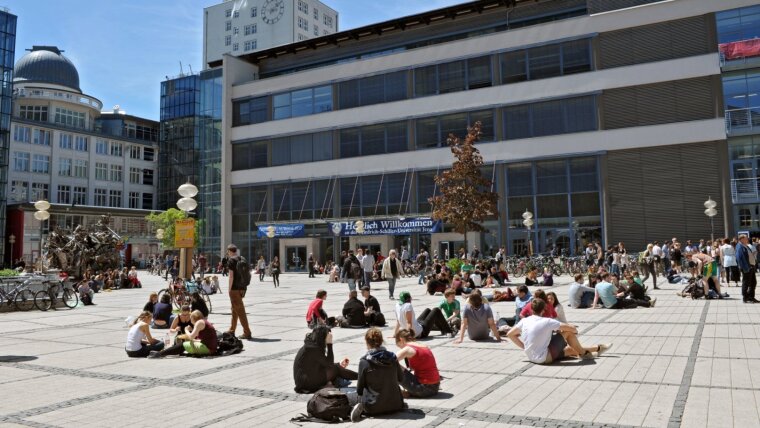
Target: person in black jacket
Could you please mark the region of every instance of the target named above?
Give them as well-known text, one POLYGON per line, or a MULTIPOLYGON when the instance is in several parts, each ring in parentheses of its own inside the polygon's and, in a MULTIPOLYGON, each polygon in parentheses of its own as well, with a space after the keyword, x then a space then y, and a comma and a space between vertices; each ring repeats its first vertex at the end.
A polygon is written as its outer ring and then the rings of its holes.
POLYGON ((344 328, 361 328, 367 326, 367 321, 365 315, 365 308, 363 303, 357 299, 357 290, 353 290, 349 292, 349 299, 344 305, 342 312, 342 317, 339 321, 339 325, 344 328))
POLYGON ((346 386, 345 381, 337 380, 339 378, 346 380, 357 380, 357 373, 347 369, 349 361, 346 357, 338 364, 334 362, 332 335, 328 326, 320 324, 305 336, 304 344, 295 357, 293 368, 295 386, 294 390, 298 393, 313 393, 326 386, 329 381, 342 386, 346 386))
POLYGON ((356 395, 349 393, 349 403, 353 406, 351 417, 351 422, 359 422, 364 414, 370 416, 398 412, 404 408, 404 402, 399 385, 403 378, 404 373, 394 353, 387 350, 383 347, 383 336, 381 330, 373 327, 369 329, 365 335, 365 340, 368 351, 360 360, 356 395))
POLYGON ((369 325, 381 327, 386 325, 386 321, 384 315, 381 310, 378 300, 370 294, 370 288, 366 286, 361 288, 362 294, 364 298, 365 316, 369 325))
POLYGON ((355 290, 356 286, 362 275, 361 264, 358 259, 354 254, 353 250, 349 250, 348 255, 345 260, 342 266, 342 271, 341 275, 346 281, 349 287, 349 290, 355 290), (358 265, 358 270, 354 267, 358 265))

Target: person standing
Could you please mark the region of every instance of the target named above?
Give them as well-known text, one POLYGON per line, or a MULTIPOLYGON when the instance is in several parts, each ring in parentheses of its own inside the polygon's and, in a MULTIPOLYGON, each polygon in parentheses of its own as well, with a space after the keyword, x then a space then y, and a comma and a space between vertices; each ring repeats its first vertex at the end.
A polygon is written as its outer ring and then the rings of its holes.
POLYGON ((369 250, 365 250, 363 257, 359 258, 361 265, 363 269, 363 275, 364 279, 363 286, 370 286, 371 281, 374 269, 375 262, 375 258, 369 250))
POLYGON ((281 271, 280 270, 280 266, 279 257, 275 256, 270 264, 271 276, 272 274, 273 282, 276 289, 280 286, 279 276, 281 271))
POLYGON ((723 244, 720 248, 720 259, 723 264, 726 280, 726 284, 730 285, 730 281, 734 281, 738 287, 739 275, 739 271, 736 260, 736 250, 734 246, 728 238, 724 238, 723 244))
POLYGON ((252 334, 249 325, 243 299, 245 296, 248 284, 244 284, 244 275, 243 270, 248 268, 248 264, 238 255, 238 249, 233 243, 227 246, 227 257, 228 255, 227 267, 229 270, 229 293, 231 304, 231 328, 227 331, 235 335, 238 319, 243 327, 243 335, 239 338, 248 340, 252 340, 252 334))
POLYGON ((736 248, 736 261, 742 273, 742 294, 744 303, 758 303, 759 301, 755 298, 756 278, 755 274, 756 268, 756 254, 749 242, 748 236, 743 234, 739 236, 739 243, 736 248))
POLYGON ((418 281, 418 285, 422 285, 424 280, 428 254, 426 250, 422 248, 416 259, 416 262, 419 275, 418 281))
POLYGON ((357 282, 359 281, 362 275, 362 270, 360 262, 354 254, 352 250, 349 250, 348 254, 342 268, 343 274, 349 287, 349 291, 352 291, 356 289, 357 282))
POLYGON ((313 253, 310 253, 307 260, 309 274, 308 278, 315 278, 314 271, 315 260, 314 259, 313 253))
POLYGON ((394 301, 394 292, 397 279, 400 278, 402 267, 401 263, 396 257, 396 250, 391 249, 388 256, 383 262, 382 271, 382 277, 388 281, 389 287, 389 299, 394 301))
POLYGON ((263 255, 261 255, 258 260, 257 263, 256 269, 259 276, 260 283, 261 282, 263 282, 265 274, 266 267, 266 263, 265 259, 263 255))

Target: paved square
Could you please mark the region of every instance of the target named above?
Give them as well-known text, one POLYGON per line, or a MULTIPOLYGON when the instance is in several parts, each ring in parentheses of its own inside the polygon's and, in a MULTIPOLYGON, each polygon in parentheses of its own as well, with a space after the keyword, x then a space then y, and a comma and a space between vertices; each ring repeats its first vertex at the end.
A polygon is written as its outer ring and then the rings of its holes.
MULTIPOLYGON (((532 365, 513 344, 468 341, 456 346, 448 337, 434 335, 425 342, 433 348, 443 377, 442 393, 434 399, 407 399, 410 410, 386 417, 364 420, 362 426, 518 427, 523 426, 655 427, 760 426, 760 305, 742 305, 738 288, 727 288, 733 298, 721 301, 681 299, 674 294, 681 286, 665 285, 663 290, 650 293, 659 299, 655 308, 618 311, 565 309, 568 320, 581 328, 581 343, 614 342, 612 352, 589 363, 572 360, 549 366, 532 365)), ((126 337, 125 317, 139 313, 150 292, 163 288, 164 280, 142 272, 143 289, 98 293, 95 306, 56 311, 0 314, 0 382, 4 394, 0 406, 0 426, 68 427, 141 426, 146 415, 191 426, 282 426, 299 413, 305 413, 307 396, 293 392, 292 362, 306 332, 304 313, 318 288, 329 290, 325 308, 329 314, 339 314, 347 294, 347 285, 326 283, 326 275, 309 280, 306 275, 286 274, 281 277, 282 286, 276 290, 269 279, 260 284, 255 276, 245 300, 255 338, 240 355, 201 359, 169 357, 161 360, 129 359, 123 350, 126 337), (181 403, 193 403, 201 397, 204 407, 190 413, 181 403)), ((354 371, 364 350, 363 330, 334 329, 336 358, 349 357, 354 371)), ((396 291, 410 290, 417 313, 438 303, 442 297, 427 296, 414 278, 400 280, 396 291)), ((226 295, 213 295, 211 320, 220 330, 229 327, 230 304, 226 295)), ((373 288, 389 323, 384 335, 389 336, 395 323, 394 303, 386 298, 387 283, 379 282, 373 288)), ((492 303, 494 311, 506 317, 514 312, 514 302, 492 303)), ((566 305, 568 279, 566 275, 552 288, 566 305)))

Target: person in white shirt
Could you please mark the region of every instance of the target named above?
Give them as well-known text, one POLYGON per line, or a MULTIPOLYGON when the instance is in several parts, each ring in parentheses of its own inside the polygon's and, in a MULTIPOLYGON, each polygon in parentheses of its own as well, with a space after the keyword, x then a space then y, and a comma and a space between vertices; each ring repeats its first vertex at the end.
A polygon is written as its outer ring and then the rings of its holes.
POLYGON ((364 272, 364 282, 363 286, 370 286, 371 281, 374 269, 375 261, 374 257, 369 250, 365 250, 363 255, 358 257, 359 260, 364 272))
POLYGON ((599 356, 611 348, 612 344, 602 344, 592 347, 586 348, 581 345, 577 337, 578 332, 576 327, 550 318, 541 317, 547 304, 541 299, 534 299, 531 304, 533 315, 523 319, 509 331, 508 336, 518 347, 524 350, 527 357, 532 363, 541 364, 550 364, 555 361, 570 357, 579 357, 583 359, 594 359, 594 352, 599 356))

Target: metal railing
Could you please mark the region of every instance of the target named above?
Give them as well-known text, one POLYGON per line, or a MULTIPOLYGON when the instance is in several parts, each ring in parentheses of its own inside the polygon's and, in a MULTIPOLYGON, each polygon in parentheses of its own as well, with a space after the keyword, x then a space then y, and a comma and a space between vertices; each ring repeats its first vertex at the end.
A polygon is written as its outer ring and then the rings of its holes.
POLYGON ((731 189, 732 199, 734 203, 760 200, 760 181, 756 176, 755 178, 737 179, 731 179, 731 189))
POLYGON ((726 132, 729 133, 740 130, 751 130, 755 128, 760 128, 760 108, 744 108, 742 109, 738 109, 726 110, 725 112, 726 132))

